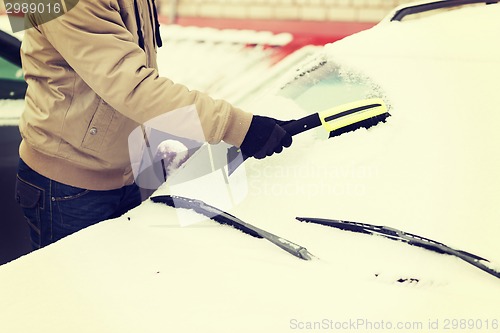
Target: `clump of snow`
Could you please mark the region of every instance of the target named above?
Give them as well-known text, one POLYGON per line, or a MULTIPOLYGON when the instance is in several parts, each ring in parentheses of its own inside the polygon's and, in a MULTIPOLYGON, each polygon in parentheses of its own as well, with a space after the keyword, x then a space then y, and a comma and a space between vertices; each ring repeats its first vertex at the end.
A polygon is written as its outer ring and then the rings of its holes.
POLYGON ((162 142, 158 145, 157 150, 154 157, 155 161, 159 160, 163 160, 164 166, 167 172, 167 176, 171 175, 183 165, 189 157, 188 149, 181 141, 169 139, 162 142))

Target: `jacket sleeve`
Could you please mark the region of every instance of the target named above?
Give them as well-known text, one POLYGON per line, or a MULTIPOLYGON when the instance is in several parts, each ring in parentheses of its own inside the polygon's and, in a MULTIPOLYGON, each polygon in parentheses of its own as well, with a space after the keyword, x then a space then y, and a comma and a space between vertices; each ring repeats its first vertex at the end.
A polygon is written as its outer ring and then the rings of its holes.
POLYGON ((183 85, 174 83, 170 80, 159 76, 157 69, 147 67, 146 52, 137 45, 132 34, 127 29, 122 19, 118 2, 102 0, 80 0, 74 8, 65 14, 38 27, 55 49, 76 73, 94 92, 115 109, 129 118, 142 124, 167 112, 184 108, 191 105, 195 105, 206 142, 216 143, 222 140, 230 144, 240 146, 250 125, 252 115, 241 110, 222 100, 215 100, 206 94, 190 90, 183 85))

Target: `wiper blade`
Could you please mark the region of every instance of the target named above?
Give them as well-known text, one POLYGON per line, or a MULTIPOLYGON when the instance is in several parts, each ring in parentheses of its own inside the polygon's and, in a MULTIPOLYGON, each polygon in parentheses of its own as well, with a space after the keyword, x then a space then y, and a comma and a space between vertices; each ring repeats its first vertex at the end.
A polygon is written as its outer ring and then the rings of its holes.
POLYGON ((171 207, 178 208, 191 209, 198 213, 203 215, 219 223, 232 226, 237 229, 247 234, 257 238, 263 238, 271 242, 282 249, 301 259, 307 260, 311 260, 313 256, 306 248, 259 228, 247 223, 232 215, 206 203, 200 200, 171 195, 163 195, 161 196, 150 197, 152 201, 158 203, 163 203, 171 207))
POLYGON ((464 251, 455 249, 434 240, 417 235, 409 233, 390 227, 340 220, 316 218, 296 217, 298 221, 318 224, 353 232, 376 235, 399 241, 439 253, 455 256, 484 271, 500 279, 500 272, 489 266, 490 261, 474 254, 464 251))

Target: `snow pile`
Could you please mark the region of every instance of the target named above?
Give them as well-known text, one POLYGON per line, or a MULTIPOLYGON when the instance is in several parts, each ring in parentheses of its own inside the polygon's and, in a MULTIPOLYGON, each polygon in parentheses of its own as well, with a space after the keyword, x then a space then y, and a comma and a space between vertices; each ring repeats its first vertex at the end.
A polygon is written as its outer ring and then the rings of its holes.
POLYGON ((162 142, 158 145, 157 150, 155 156, 155 161, 159 160, 163 160, 165 169, 166 167, 167 176, 172 174, 178 169, 185 163, 189 156, 188 152, 188 148, 181 142, 176 140, 169 139, 162 142))

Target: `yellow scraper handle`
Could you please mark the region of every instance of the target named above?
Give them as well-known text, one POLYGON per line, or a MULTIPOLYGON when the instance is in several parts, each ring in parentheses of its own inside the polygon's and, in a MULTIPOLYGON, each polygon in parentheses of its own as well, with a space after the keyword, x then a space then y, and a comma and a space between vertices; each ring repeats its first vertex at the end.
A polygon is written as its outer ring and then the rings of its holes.
POLYGON ((355 124, 374 117, 387 113, 387 108, 384 102, 381 98, 373 98, 353 102, 334 107, 320 112, 318 114, 323 126, 327 131, 331 132, 344 127, 355 124))
POLYGON ((316 127, 322 126, 333 135, 339 135, 343 130, 350 131, 362 127, 370 127, 380 121, 384 121, 388 115, 385 103, 381 98, 371 98, 357 101, 333 107, 320 112, 311 114, 299 119, 288 122, 283 127, 290 135, 295 135, 316 127))

